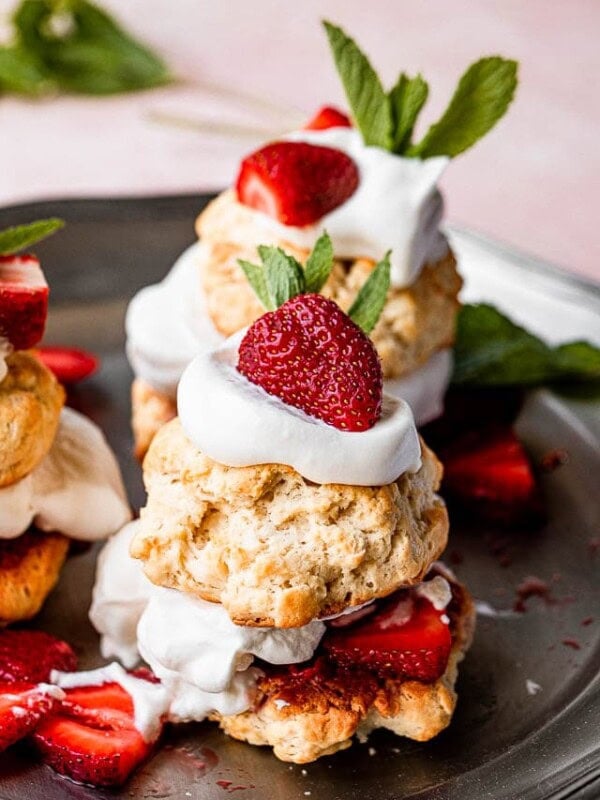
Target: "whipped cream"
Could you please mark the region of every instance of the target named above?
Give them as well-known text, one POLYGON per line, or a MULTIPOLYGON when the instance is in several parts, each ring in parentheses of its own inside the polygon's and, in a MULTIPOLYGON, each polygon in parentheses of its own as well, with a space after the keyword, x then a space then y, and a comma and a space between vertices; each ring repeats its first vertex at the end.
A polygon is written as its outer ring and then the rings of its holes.
POLYGON ((8 366, 6 362, 7 357, 11 354, 12 350, 12 346, 9 341, 9 340, 4 337, 0 336, 0 382, 1 384, 8 372, 8 366))
POLYGON ((215 329, 206 310, 199 269, 205 247, 199 242, 184 251, 163 281, 142 289, 131 301, 126 315, 127 355, 136 375, 143 379, 157 390, 175 397, 178 382, 185 368, 198 352, 217 346, 224 339, 215 329))
POLYGON ((418 426, 424 425, 440 416, 444 409, 444 398, 449 385, 453 369, 453 349, 444 349, 433 354, 425 364, 410 373, 398 378, 384 380, 384 391, 394 397, 403 399, 410 407, 418 426))
POLYGON ((452 598, 452 592, 448 580, 440 575, 436 576, 414 587, 413 592, 418 596, 428 600, 436 610, 441 611, 447 607, 452 598))
POLYGON ((378 260, 391 248, 391 284, 396 287, 406 287, 414 282, 424 264, 437 262, 448 250, 447 240, 439 228, 443 212, 443 200, 436 186, 449 161, 448 157, 437 157, 423 160, 403 157, 378 148, 365 145, 361 135, 356 129, 339 127, 321 131, 300 131, 289 134, 286 138, 334 148, 342 151, 352 158, 359 170, 360 182, 354 194, 341 205, 315 223, 304 227, 286 226, 262 212, 253 211, 256 223, 273 236, 302 248, 311 249, 322 232, 326 230, 331 237, 336 257, 348 259, 366 257, 378 260))
POLYGON ((234 467, 273 463, 288 465, 313 482, 372 486, 390 484, 405 472, 418 470, 420 466, 420 446, 412 414, 408 405, 402 400, 384 394, 381 418, 373 427, 363 432, 342 431, 287 404, 246 379, 236 368, 239 344, 245 333, 242 329, 216 350, 197 356, 186 369, 179 384, 178 397, 178 411, 185 434, 203 452, 220 463, 234 467))
POLYGON ((132 518, 117 461, 100 429, 86 417, 69 408, 64 408, 61 413, 57 434, 49 452, 38 466, 24 478, 13 485, 0 489, 0 539, 14 538, 25 532, 33 522, 42 531, 57 531, 71 538, 93 541, 108 537, 132 518))
POLYGON ((137 625, 149 601, 153 586, 143 572, 143 562, 129 556, 130 544, 139 526, 139 519, 126 525, 107 542, 99 556, 96 568, 96 577, 89 617, 96 630, 101 634, 101 652, 104 658, 115 657, 128 668, 132 667, 140 660, 137 644, 137 625))

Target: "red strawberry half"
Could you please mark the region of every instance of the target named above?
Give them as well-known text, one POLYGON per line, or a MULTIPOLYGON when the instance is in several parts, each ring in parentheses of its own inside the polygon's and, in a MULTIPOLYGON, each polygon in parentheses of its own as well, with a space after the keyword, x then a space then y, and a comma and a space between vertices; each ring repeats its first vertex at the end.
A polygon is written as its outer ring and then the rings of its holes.
POLYGON ((304 126, 305 130, 322 130, 337 127, 353 127, 350 118, 345 114, 334 107, 329 106, 325 106, 320 109, 310 121, 304 126))
POLYGON ((359 174, 355 162, 344 153, 336 149, 299 142, 283 141, 267 145, 244 159, 238 175, 236 186, 239 201, 278 220, 288 226, 303 226, 312 224, 345 202, 355 191, 359 182, 359 174))
POLYGON ((384 605, 382 610, 351 627, 330 630, 323 641, 323 646, 331 660, 345 667, 361 666, 383 678, 408 679, 430 682, 437 680, 445 671, 451 647, 451 635, 449 625, 443 620, 444 612, 436 610, 430 602, 422 598, 411 598, 409 594, 403 594, 384 605))
POLYGON ((0 687, 0 752, 27 735, 45 718, 52 712, 59 702, 42 688, 32 683, 24 682, 1 682, 0 687))
POLYGON ((53 346, 45 346, 37 349, 38 357, 55 375, 60 382, 66 384, 73 384, 81 381, 95 373, 99 364, 97 357, 86 351, 72 348, 53 346))
POLYGON ((486 515, 501 519, 513 519, 528 513, 537 514, 539 510, 539 496, 534 475, 526 452, 510 427, 492 430, 488 429, 463 437, 449 446, 442 456, 444 467, 444 487, 451 496, 480 511, 486 515))
POLYGON ((379 357, 370 339, 333 301, 316 294, 303 294, 293 298, 274 311, 265 314, 251 326, 242 340, 239 350, 238 370, 251 381, 289 404, 342 430, 349 431, 365 431, 376 423, 381 413, 383 379, 379 357))
POLYGON ((27 681, 35 683, 49 681, 51 670, 74 671, 77 666, 77 658, 71 647, 65 642, 41 631, 4 629, 0 633, 0 681, 6 682, 13 681, 27 681))
POLYGON ((116 683, 67 690, 60 712, 45 720, 35 731, 32 738, 44 761, 58 772, 77 781, 98 786, 117 786, 123 784, 136 767, 148 756, 153 744, 146 742, 134 725, 133 704, 130 695, 116 683))
POLYGON ((7 338, 15 349, 28 349, 36 345, 43 337, 47 315, 49 290, 38 260, 30 255, 0 256, 0 336, 7 338))

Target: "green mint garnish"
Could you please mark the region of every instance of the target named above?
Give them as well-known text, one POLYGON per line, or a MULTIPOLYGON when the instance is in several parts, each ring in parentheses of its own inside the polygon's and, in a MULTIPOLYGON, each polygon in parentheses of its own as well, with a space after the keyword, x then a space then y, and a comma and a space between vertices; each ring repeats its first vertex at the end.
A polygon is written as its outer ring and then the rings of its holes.
POLYGON ((64 221, 57 218, 50 218, 52 219, 40 220, 27 224, 8 228, 0 232, 0 255, 8 255, 16 253, 34 244, 51 235, 64 226, 64 221))
POLYGON ((463 385, 496 386, 533 386, 546 384, 589 381, 594 382, 600 387, 600 349, 584 341, 571 342, 557 347, 552 347, 510 320, 494 307, 487 304, 463 305, 458 314, 454 357, 455 361, 453 383, 463 385))
POLYGON ((390 283, 390 253, 389 251, 373 270, 365 283, 361 288, 348 313, 350 317, 365 333, 369 334, 375 326, 384 307, 390 283))
POLYGON ((389 150, 392 145, 392 121, 390 104, 379 78, 367 58, 352 39, 346 35, 342 29, 324 20, 324 26, 326 30, 333 56, 353 114, 354 120, 362 135, 366 144, 380 147, 389 150))
POLYGON ((58 90, 93 95, 104 95, 145 89, 165 84, 172 79, 162 60, 119 26, 113 18, 98 6, 86 0, 22 0, 13 15, 13 43, 0 49, 0 91, 31 95, 49 94, 58 90))
POLYGON ((484 58, 470 66, 461 79, 448 108, 439 121, 433 125, 418 144, 412 144, 412 138, 415 124, 428 96, 428 85, 420 75, 412 78, 402 73, 394 87, 387 94, 367 57, 353 40, 340 28, 325 21, 325 26, 334 59, 357 127, 367 145, 377 146, 392 152, 410 157, 427 158, 440 155, 455 156, 467 149, 487 133, 504 114, 513 98, 517 83, 517 63, 497 56, 484 58))
POLYGON ((517 63, 495 56, 482 59, 470 66, 461 78, 448 107, 438 122, 431 126, 421 141, 408 150, 406 154, 426 158, 442 155, 453 157, 468 149, 487 133, 505 113, 513 98, 517 84, 517 63))
MULTIPOLYGON (((237 260, 263 306, 269 311, 274 310, 296 295, 307 293, 318 293, 326 283, 333 267, 333 247, 330 238, 326 232, 320 236, 308 258, 304 267, 292 256, 284 252, 281 248, 260 245, 257 249, 263 265, 256 265, 244 260, 237 260)), ((390 282, 389 252, 376 266, 367 280, 360 290, 348 314, 352 320, 368 334, 375 326, 384 306, 390 282)))

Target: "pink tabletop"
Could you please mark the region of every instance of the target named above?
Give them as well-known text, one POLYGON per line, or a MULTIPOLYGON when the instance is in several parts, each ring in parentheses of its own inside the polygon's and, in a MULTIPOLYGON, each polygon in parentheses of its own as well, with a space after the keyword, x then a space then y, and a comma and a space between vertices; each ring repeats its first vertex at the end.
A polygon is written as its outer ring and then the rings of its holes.
MULTIPOLYGON (((295 126, 324 102, 344 103, 318 20, 326 16, 347 28, 368 52, 385 80, 392 83, 400 69, 424 73, 432 89, 424 124, 443 108, 464 66, 484 54, 498 53, 521 60, 521 86, 510 114, 481 144, 451 164, 444 179, 449 221, 472 227, 600 281, 600 238, 596 210, 600 176, 600 94, 596 83, 600 70, 600 4, 595 0, 488 0, 483 4, 465 0, 421 0, 409 4, 393 0, 305 0, 294 4, 273 0, 202 2, 198 0, 107 0, 102 4, 117 13, 123 22, 163 54, 181 80, 179 84, 151 92, 105 99, 64 97, 38 102, 0 98, 0 205, 53 197, 191 192, 223 187, 233 179, 240 156, 268 137, 295 126), (167 124, 165 116, 200 122, 201 129, 167 124)), ((0 17, 15 5, 9 0, 0 0, 0 17)))

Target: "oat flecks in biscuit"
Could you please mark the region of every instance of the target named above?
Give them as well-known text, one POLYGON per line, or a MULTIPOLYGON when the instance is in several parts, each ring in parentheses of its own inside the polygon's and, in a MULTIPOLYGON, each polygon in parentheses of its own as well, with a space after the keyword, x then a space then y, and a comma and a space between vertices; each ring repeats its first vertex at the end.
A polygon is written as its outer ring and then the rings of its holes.
POLYGON ((0 540, 0 626, 13 622, 29 619, 38 613, 46 598, 57 582, 60 572, 68 551, 68 541, 64 536, 54 533, 44 533, 33 528, 24 534, 12 540, 0 540))
POLYGON ((386 681, 385 685, 372 693, 357 685, 354 691, 348 689, 348 685, 319 687, 313 692, 309 689, 301 692, 301 702, 282 703, 278 695, 278 682, 267 677, 259 683, 259 694, 253 709, 235 716, 212 716, 227 734, 255 745, 268 745, 273 747, 275 755, 282 760, 297 763, 306 763, 349 747, 355 734, 361 739, 377 728, 386 728, 398 735, 427 742, 450 724, 457 698, 454 688, 460 663, 470 644, 475 624, 475 610, 471 598, 463 590, 463 601, 453 645, 446 671, 439 680, 429 685, 415 681, 386 681))
POLYGON ((0 488, 12 485, 24 477, 36 467, 48 452, 54 440, 66 393, 52 373, 36 358, 29 352, 15 352, 7 358, 8 373, 0 385, 0 488))
MULTIPOLYGON (((227 336, 250 324, 264 312, 236 259, 256 261, 256 247, 260 244, 274 244, 282 247, 303 263, 309 253, 273 237, 256 225, 252 211, 236 201, 233 191, 227 191, 215 199, 198 218, 197 231, 206 249, 201 268, 208 312, 216 328, 227 336)), ((397 378, 422 366, 435 352, 453 345, 456 313, 459 305, 457 296, 462 284, 453 254, 449 253, 436 264, 426 265, 413 285, 404 289, 390 288, 387 301, 380 319, 371 336, 381 357, 385 378, 397 378)), ((330 277, 323 290, 324 295, 336 301, 345 311, 350 307, 358 292, 375 266, 375 262, 367 258, 344 262, 336 261, 330 277)))
POLYGON ((142 512, 140 529, 132 544, 132 555, 143 560, 145 572, 152 582, 216 602, 222 602, 234 622, 243 625, 295 627, 387 594, 401 586, 417 583, 446 546, 449 519, 443 501, 435 494, 441 478, 441 466, 431 451, 423 444, 423 465, 417 473, 402 475, 396 483, 380 487, 321 485, 306 481, 291 467, 275 464, 229 469, 201 453, 186 437, 177 418, 162 428, 154 439, 144 463, 144 477, 149 500, 142 512))
POLYGON ((135 449, 135 456, 142 461, 155 435, 162 426, 174 418, 177 414, 176 403, 170 396, 157 390, 141 379, 137 378, 133 381, 131 389, 132 421, 135 449))

